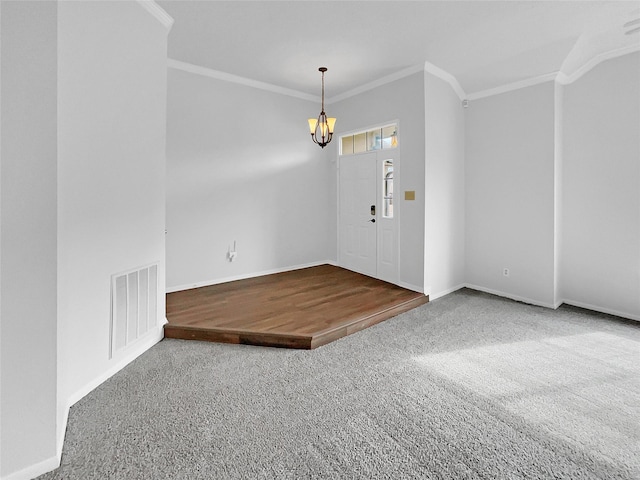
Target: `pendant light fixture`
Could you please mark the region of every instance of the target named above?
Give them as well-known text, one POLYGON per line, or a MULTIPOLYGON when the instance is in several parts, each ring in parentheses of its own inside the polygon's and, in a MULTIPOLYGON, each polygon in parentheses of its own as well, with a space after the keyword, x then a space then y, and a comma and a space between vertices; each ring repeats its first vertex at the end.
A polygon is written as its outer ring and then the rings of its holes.
POLYGON ((318 145, 323 148, 331 141, 334 129, 336 118, 328 118, 324 110, 324 74, 328 69, 325 67, 320 67, 319 70, 322 74, 322 96, 321 113, 317 119, 313 118, 308 119, 309 126, 312 139, 318 145))

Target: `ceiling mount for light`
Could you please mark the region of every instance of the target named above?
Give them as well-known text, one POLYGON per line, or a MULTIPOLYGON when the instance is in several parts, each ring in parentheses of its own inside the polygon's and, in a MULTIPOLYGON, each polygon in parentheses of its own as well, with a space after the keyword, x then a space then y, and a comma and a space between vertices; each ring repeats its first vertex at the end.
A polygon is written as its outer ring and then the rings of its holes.
POLYGON ((324 110, 324 73, 328 70, 325 66, 318 69, 322 74, 322 89, 321 112, 317 119, 313 118, 308 119, 309 126, 311 135, 314 142, 323 148, 331 141, 334 129, 336 118, 328 118, 324 110))

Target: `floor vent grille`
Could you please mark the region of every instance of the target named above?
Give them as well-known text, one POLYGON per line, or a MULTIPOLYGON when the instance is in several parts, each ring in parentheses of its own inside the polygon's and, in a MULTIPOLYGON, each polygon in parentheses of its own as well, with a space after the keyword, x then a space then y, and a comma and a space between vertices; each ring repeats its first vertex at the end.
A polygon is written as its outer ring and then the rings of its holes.
POLYGON ((110 354, 111 358, 120 351, 125 349, 149 332, 158 324, 158 264, 153 264, 145 267, 112 276, 111 287, 112 306, 111 311, 111 339, 110 354))

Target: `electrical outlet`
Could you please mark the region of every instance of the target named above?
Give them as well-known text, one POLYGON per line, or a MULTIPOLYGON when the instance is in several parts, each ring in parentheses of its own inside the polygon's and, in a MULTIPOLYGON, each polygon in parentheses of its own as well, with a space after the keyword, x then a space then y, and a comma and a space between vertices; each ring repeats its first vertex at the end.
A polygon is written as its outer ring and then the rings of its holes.
POLYGON ((508 277, 510 273, 508 268, 503 268, 503 276, 508 277))

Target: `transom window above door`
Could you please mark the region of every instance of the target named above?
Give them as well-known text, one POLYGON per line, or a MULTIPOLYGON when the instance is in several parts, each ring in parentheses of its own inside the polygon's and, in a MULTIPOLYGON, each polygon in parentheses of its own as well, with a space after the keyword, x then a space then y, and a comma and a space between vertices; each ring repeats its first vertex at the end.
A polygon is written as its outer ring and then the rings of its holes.
POLYGON ((340 155, 346 155, 360 153, 384 149, 390 149, 398 146, 397 124, 392 124, 364 131, 353 133, 340 137, 340 155))

